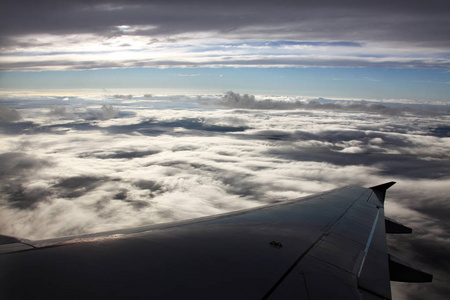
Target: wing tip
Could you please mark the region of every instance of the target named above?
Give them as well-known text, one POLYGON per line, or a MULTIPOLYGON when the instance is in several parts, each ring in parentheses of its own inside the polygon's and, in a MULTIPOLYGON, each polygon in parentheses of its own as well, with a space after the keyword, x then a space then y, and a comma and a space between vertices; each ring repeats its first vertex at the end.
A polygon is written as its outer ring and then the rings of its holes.
POLYGON ((369 188, 372 189, 378 199, 378 201, 382 204, 384 204, 385 200, 386 193, 387 189, 388 189, 396 183, 397 182, 391 181, 386 183, 385 183, 371 187, 369 188))
POLYGON ((395 181, 392 181, 378 185, 370 187, 370 189, 374 190, 378 190, 379 191, 384 192, 396 183, 395 181))

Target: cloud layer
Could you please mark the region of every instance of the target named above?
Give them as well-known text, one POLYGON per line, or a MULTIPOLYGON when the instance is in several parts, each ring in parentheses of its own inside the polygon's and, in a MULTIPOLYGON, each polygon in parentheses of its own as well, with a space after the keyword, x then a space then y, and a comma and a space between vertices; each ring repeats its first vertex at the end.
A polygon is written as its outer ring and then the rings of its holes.
POLYGON ((231 1, 190 1, 188 5, 182 1, 140 1, 106 0, 93 3, 80 0, 72 0, 56 5, 50 1, 8 1, 2 4, 0 23, 2 56, 1 61, 2 70, 58 70, 67 69, 80 70, 102 68, 137 67, 162 67, 275 66, 382 67, 449 68, 449 6, 447 1, 434 0, 425 2, 421 1, 367 1, 362 5, 356 1, 297 1, 288 0, 275 3, 268 1, 248 1, 244 3, 231 1))
MULTIPOLYGON (((412 104, 399 106, 394 103, 389 103, 383 104, 378 102, 356 101, 339 101, 321 98, 306 101, 303 98, 290 100, 276 99, 257 99, 252 95, 235 93, 229 90, 222 98, 211 103, 215 105, 231 108, 253 109, 274 110, 290 110, 295 109, 318 110, 335 110, 351 112, 351 111, 358 112, 376 113, 386 115, 399 115, 411 113, 415 114, 436 115, 448 113, 448 106, 444 105, 422 105, 412 104)), ((212 104, 205 101, 204 105, 212 104)))
MULTIPOLYGON (((2 111, 11 113, 13 118, 4 117, 1 123, 0 176, 2 182, 0 197, 0 233, 32 239, 38 239, 116 229, 210 215, 282 201, 350 184, 368 186, 392 180, 399 183, 389 191, 386 214, 414 228, 413 237, 390 238, 391 251, 445 280, 450 280, 448 254, 438 250, 449 248, 447 196, 450 192, 449 119, 445 112, 432 115, 410 107, 363 103, 343 104, 324 99, 310 102, 296 98, 280 100, 228 92, 222 97, 205 96, 199 97, 186 96, 168 97, 148 95, 116 95, 99 100, 73 97, 58 97, 10 98, 2 101, 2 111)), ((448 293, 448 287, 438 281, 431 285, 408 287, 394 285, 394 294, 410 298, 414 295, 436 299, 448 293)))

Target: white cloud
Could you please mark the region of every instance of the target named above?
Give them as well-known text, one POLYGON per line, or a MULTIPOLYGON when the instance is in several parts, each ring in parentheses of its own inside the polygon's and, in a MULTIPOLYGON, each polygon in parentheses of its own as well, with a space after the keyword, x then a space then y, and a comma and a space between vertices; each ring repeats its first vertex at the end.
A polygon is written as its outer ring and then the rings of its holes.
MULTIPOLYGON (((106 104, 99 108, 76 108, 86 120, 48 120, 50 116, 29 110, 28 117, 38 123, 33 135, 4 137, 4 152, 31 153, 39 160, 53 164, 36 170, 24 179, 24 186, 36 190, 39 185, 51 191, 50 195, 45 195, 34 209, 45 210, 56 200, 61 205, 68 196, 72 208, 82 206, 97 207, 98 227, 72 226, 81 233, 101 227, 107 229, 114 224, 125 225, 132 218, 128 226, 191 217, 242 208, 282 199, 292 198, 347 184, 371 185, 385 180, 379 173, 388 165, 379 165, 386 159, 381 156, 372 162, 363 158, 369 152, 397 155, 404 152, 422 157, 426 152, 430 159, 439 160, 445 158, 446 139, 405 134, 359 131, 347 121, 353 118, 354 113, 317 111, 312 114, 296 110, 279 113, 275 111, 243 111, 203 109, 178 110, 164 109, 134 110, 132 103, 118 101, 117 106, 134 114, 122 118, 118 113, 119 109, 106 104), (59 183, 64 179, 86 182, 87 188, 72 186, 70 192, 59 183), (138 188, 138 180, 149 180, 157 183, 158 189, 154 191, 138 188), (361 157, 346 166, 338 161, 339 153, 361 157), (180 192, 186 195, 183 204, 174 205, 180 192), (133 217, 124 217, 122 211, 133 217), (165 213, 159 212, 159 206, 165 213), (64 134, 56 134, 61 130, 64 134)), ((60 235, 67 232, 67 225, 61 232, 56 229, 33 234, 31 225, 26 237, 39 238, 43 233, 60 235)), ((248 100, 252 105, 258 101, 252 96, 239 96, 238 100, 248 100)), ((386 117, 382 123, 377 116, 377 125, 392 124, 393 119, 386 117)), ((67 113, 65 109, 53 108, 51 115, 67 113)), ((5 203, 14 204, 14 200, 4 198, 5 203)), ((10 234, 22 235, 9 227, 10 234)), ((91 222, 95 222, 95 214, 90 213, 91 222)), ((30 217, 37 214, 30 210, 30 217)))
MULTIPOLYGON (((417 114, 394 116, 361 111, 333 110, 336 106, 303 109, 276 110, 228 109, 198 106, 192 101, 198 97, 179 96, 175 98, 152 96, 151 105, 145 106, 139 97, 110 97, 114 105, 71 99, 63 101, 65 109, 50 106, 43 99, 30 102, 18 99, 14 108, 25 119, 2 123, 0 173, 3 184, 0 199, 0 233, 34 239, 102 231, 197 217, 242 209, 303 196, 346 185, 370 186, 392 180, 399 182, 387 193, 386 214, 414 228, 417 236, 409 241, 392 242, 394 246, 406 243, 407 257, 417 255, 414 241, 433 242, 445 248, 450 242, 446 236, 449 229, 446 220, 446 200, 448 193, 449 139, 435 129, 446 124, 448 116, 435 117, 417 114)), ((254 105, 266 97, 235 96, 235 99, 254 105)), ((296 99, 274 98, 274 102, 296 103, 296 99)), ((198 98, 204 102, 208 96, 198 98)), ((221 97, 212 97, 213 102, 221 97)), ((427 266, 427 260, 420 260, 427 266)))
POLYGON ((250 65, 260 67, 273 66, 366 67, 426 67, 445 68, 448 64, 448 24, 447 7, 441 8, 442 3, 406 3, 400 2, 395 5, 380 5, 378 1, 368 1, 362 8, 349 3, 341 3, 338 9, 333 2, 312 2, 266 3, 262 5, 249 2, 238 6, 221 3, 209 3, 197 2, 181 8, 179 3, 125 3, 92 5, 70 1, 57 8, 43 4, 32 7, 35 18, 29 18, 20 3, 5 4, 5 9, 11 13, 3 17, 3 42, 2 52, 8 54, 0 59, 5 70, 50 70, 140 67, 201 66, 205 67, 250 65), (53 26, 60 18, 67 20, 60 26, 53 26))
MULTIPOLYGON (((270 67, 390 67, 446 68, 450 63, 446 57, 441 55, 443 49, 434 49, 427 47, 412 47, 395 43, 364 43, 357 47, 351 47, 337 43, 311 43, 299 41, 300 45, 282 44, 283 40, 271 42, 262 38, 246 40, 238 36, 229 36, 215 32, 205 32, 193 35, 175 35, 169 40, 160 40, 156 43, 148 43, 149 36, 139 34, 139 30, 129 34, 119 30, 119 34, 107 38, 89 33, 62 36, 43 34, 14 37, 14 44, 27 46, 20 48, 16 47, 3 51, 9 55, 1 57, 2 70, 55 70, 146 67, 235 67, 239 66, 270 67)), ((179 76, 194 76, 197 74, 179 74, 179 76)))

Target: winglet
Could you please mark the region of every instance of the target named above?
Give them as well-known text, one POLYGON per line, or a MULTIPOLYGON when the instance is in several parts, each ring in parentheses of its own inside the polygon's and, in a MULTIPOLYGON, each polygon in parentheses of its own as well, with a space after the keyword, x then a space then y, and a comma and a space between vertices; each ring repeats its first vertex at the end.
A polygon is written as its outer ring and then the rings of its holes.
POLYGON ((371 187, 369 188, 373 190, 378 199, 381 203, 384 203, 386 192, 386 190, 396 183, 397 182, 392 181, 383 184, 371 187))

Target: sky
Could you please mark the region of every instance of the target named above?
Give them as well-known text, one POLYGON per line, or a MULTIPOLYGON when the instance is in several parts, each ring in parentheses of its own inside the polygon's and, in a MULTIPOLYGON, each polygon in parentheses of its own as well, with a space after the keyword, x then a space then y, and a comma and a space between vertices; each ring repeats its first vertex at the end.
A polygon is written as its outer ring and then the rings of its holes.
POLYGON ((30 239, 40 239, 126 228, 223 213, 296 198, 351 184, 367 187, 394 180, 398 183, 387 192, 386 216, 413 228, 413 235, 388 237, 389 252, 436 276, 432 284, 392 284, 394 299, 443 299, 450 294, 450 241, 449 237, 450 151, 449 117, 450 5, 448 1, 218 1, 69 0, 65 1, 38 1, 2 0, 0 9, 0 233, 30 239))
POLYGON ((316 1, 180 1, 108 0, 92 1, 70 0, 56 4, 52 1, 20 1, 2 0, 0 16, 0 89, 5 90, 68 89, 81 88, 163 88, 194 93, 214 92, 219 93, 238 89, 244 93, 257 93, 365 99, 405 99, 448 102, 450 75, 448 71, 450 64, 450 11, 448 1, 316 1))

